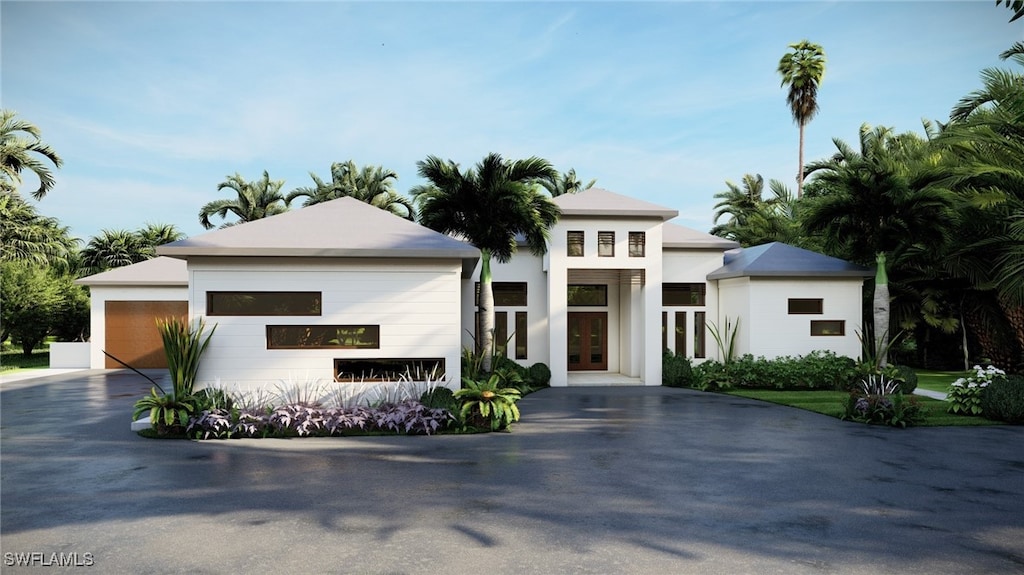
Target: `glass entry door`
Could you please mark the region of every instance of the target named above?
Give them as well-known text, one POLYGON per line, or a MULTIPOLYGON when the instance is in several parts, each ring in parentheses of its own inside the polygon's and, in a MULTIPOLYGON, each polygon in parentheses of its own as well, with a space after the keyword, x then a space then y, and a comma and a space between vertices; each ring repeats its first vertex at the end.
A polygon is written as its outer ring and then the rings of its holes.
POLYGON ((572 371, 595 370, 608 370, 607 349, 607 335, 608 329, 607 312, 568 312, 568 369, 572 371))

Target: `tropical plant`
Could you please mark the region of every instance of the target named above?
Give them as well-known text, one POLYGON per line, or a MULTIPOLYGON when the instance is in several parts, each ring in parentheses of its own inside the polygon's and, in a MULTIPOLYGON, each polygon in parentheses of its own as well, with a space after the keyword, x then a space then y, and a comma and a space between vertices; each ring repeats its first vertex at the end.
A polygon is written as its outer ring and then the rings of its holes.
POLYGON ((987 387, 996 380, 1005 379, 1006 372, 991 365, 984 368, 977 364, 973 369, 974 373, 965 377, 959 378, 950 384, 946 399, 950 403, 947 409, 949 413, 965 415, 979 415, 983 414, 982 401, 982 395, 987 387))
POLYGON ((560 214, 558 207, 548 197, 537 190, 537 183, 554 180, 556 172, 546 160, 534 157, 523 160, 506 161, 499 154, 491 153, 474 167, 463 172, 456 163, 431 156, 417 163, 419 175, 430 183, 413 188, 410 192, 419 208, 420 222, 428 228, 465 239, 481 250, 480 293, 480 309, 483 362, 482 369, 489 373, 491 366, 491 354, 494 347, 494 313, 491 268, 491 259, 506 264, 517 250, 517 239, 522 237, 533 254, 540 255, 546 252, 550 228, 555 224, 560 214))
POLYGON ((745 174, 742 180, 741 187, 730 181, 726 181, 727 190, 714 194, 721 201, 715 205, 714 226, 710 231, 711 234, 736 241, 746 247, 778 241, 792 245, 806 246, 807 242, 803 237, 796 215, 797 203, 789 190, 783 183, 773 179, 768 184, 773 196, 767 199, 763 198, 764 184, 763 176, 756 174, 745 174), (719 220, 726 216, 730 219, 719 225, 719 220))
POLYGON ((196 397, 190 394, 164 393, 158 393, 157 388, 153 387, 148 395, 137 401, 134 407, 133 420, 137 420, 148 411, 150 423, 157 429, 159 435, 178 434, 184 432, 195 409, 196 397))
POLYGON ((924 418, 924 412, 916 398, 903 396, 900 392, 885 394, 867 394, 852 393, 849 397, 845 406, 845 411, 841 419, 904 428, 920 423, 924 418))
POLYGON ((32 172, 40 182, 39 188, 31 194, 34 199, 40 200, 54 187, 55 181, 47 163, 51 163, 56 168, 60 168, 63 162, 53 149, 42 141, 40 130, 32 123, 16 118, 17 114, 12 110, 2 109, 0 113, 0 192, 16 192, 22 181, 21 174, 26 170, 32 172))
POLYGON ((162 339, 174 394, 179 397, 192 396, 201 358, 208 346, 217 326, 212 326, 207 334, 205 320, 201 317, 194 320, 191 325, 181 318, 172 316, 162 320, 157 320, 157 325, 162 339))
POLYGON ((788 86, 787 102, 790 107, 793 118, 799 128, 799 154, 797 180, 797 198, 802 197, 804 174, 804 128, 818 112, 817 92, 824 75, 826 60, 823 47, 805 40, 789 45, 792 51, 785 54, 780 60, 777 69, 782 78, 781 85, 788 86))
POLYGON ((1019 19, 1024 16, 1024 0, 996 0, 996 5, 1004 5, 1013 12, 1013 15, 1009 21, 1011 23, 1019 19))
POLYGON ((496 374, 492 374, 487 380, 476 381, 463 376, 463 388, 455 392, 454 396, 461 401, 460 418, 467 426, 479 428, 486 427, 493 431, 497 431, 505 428, 520 419, 520 413, 515 403, 522 397, 518 389, 508 387, 500 388, 500 377, 496 374))
POLYGON ((708 322, 707 326, 712 336, 716 343, 722 363, 728 364, 734 361, 736 352, 736 339, 738 335, 739 323, 739 317, 733 324, 727 316, 722 331, 712 322, 708 322))
POLYGON ((592 179, 585 184, 579 180, 574 169, 570 169, 569 171, 558 174, 551 180, 542 180, 540 183, 549 193, 553 197, 557 197, 561 195, 577 193, 592 188, 596 183, 596 179, 592 179))
POLYGON ((3 224, 0 228, 0 261, 26 261, 38 266, 53 266, 68 270, 71 266, 72 256, 77 249, 76 241, 70 235, 69 228, 60 224, 58 219, 40 215, 35 206, 25 201, 17 191, 2 188, 0 192, 0 220, 3 224))
POLYGON ((393 190, 394 181, 398 178, 397 173, 379 166, 369 165, 359 169, 353 161, 331 163, 331 182, 326 182, 311 172, 314 185, 297 188, 286 196, 285 201, 289 206, 296 198, 305 197, 304 207, 344 197, 354 198, 409 220, 415 220, 415 209, 410 200, 393 190))
POLYGON ((230 213, 237 217, 236 221, 223 223, 220 227, 227 227, 241 223, 250 222, 287 211, 285 199, 280 190, 284 183, 284 180, 271 180, 267 171, 264 171, 261 179, 254 181, 247 181, 237 172, 218 185, 217 190, 230 189, 236 193, 236 198, 211 201, 200 208, 199 220, 205 229, 211 229, 215 226, 209 219, 215 215, 223 219, 230 213))

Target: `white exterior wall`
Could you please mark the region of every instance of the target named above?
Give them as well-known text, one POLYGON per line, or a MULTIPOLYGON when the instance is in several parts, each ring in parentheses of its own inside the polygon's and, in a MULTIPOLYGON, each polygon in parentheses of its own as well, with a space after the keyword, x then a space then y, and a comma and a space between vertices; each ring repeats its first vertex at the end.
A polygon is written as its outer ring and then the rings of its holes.
POLYGON ((202 386, 215 383, 244 388, 275 386, 282 383, 331 382, 334 378, 334 359, 382 358, 444 358, 448 385, 456 389, 460 378, 460 334, 461 262, 453 260, 261 259, 252 258, 194 258, 189 261, 189 299, 191 316, 206 316, 206 291, 320 291, 322 295, 322 316, 215 316, 207 318, 208 324, 217 324, 216 332, 202 361, 198 381, 202 386), (266 325, 328 325, 367 324, 380 326, 380 349, 267 349, 266 325))
MULTIPOLYGON (((521 248, 510 262, 503 264, 491 261, 492 282, 527 282, 527 306, 496 306, 495 311, 504 311, 508 313, 508 335, 512 336, 515 329, 515 311, 526 311, 528 324, 527 358, 523 360, 515 360, 513 352, 508 357, 525 366, 540 362, 550 365, 550 351, 548 346, 547 295, 547 275, 543 268, 543 258, 533 255, 525 248, 521 248)), ((473 348, 474 321, 476 309, 475 300, 475 284, 479 281, 481 266, 479 262, 473 273, 472 278, 463 282, 462 293, 462 347, 473 348)))
POLYGON ((862 278, 735 278, 719 281, 719 292, 722 304, 719 325, 723 325, 725 315, 732 319, 741 317, 736 355, 751 354, 768 358, 805 355, 816 350, 828 350, 842 356, 859 358, 861 346, 856 334, 861 326, 862 278), (810 336, 810 324, 812 320, 845 320, 845 334, 841 336, 810 336), (817 315, 788 313, 788 298, 823 299, 823 314, 817 315))
MULTIPOLYGON (((707 275, 722 266, 723 250, 691 249, 671 249, 663 253, 663 283, 702 283, 706 285, 705 306, 671 306, 663 305, 663 311, 667 313, 667 343, 669 348, 676 352, 674 341, 676 325, 675 313, 686 312, 685 336, 687 343, 686 355, 692 359, 695 358, 693 346, 695 335, 695 312, 704 312, 706 321, 718 323, 720 304, 718 282, 707 280, 707 275)), ((719 352, 710 333, 705 326, 705 357, 694 359, 696 364, 708 358, 717 358, 719 352)))
MULTIPOLYGON (((723 332, 727 319, 734 327, 739 320, 735 341, 735 356, 739 356, 749 353, 756 353, 752 351, 751 336, 752 331, 755 327, 751 314, 750 277, 724 279, 718 281, 719 310, 717 315, 714 319, 709 315, 709 322, 714 321, 716 326, 723 332)), ((707 337, 708 358, 712 358, 720 361, 723 359, 717 344, 709 330, 707 337)))
POLYGON ((90 286, 91 309, 90 314, 90 339, 89 368, 94 369, 105 369, 106 362, 103 350, 106 340, 105 311, 106 301, 187 301, 189 292, 186 286, 95 286, 90 286))

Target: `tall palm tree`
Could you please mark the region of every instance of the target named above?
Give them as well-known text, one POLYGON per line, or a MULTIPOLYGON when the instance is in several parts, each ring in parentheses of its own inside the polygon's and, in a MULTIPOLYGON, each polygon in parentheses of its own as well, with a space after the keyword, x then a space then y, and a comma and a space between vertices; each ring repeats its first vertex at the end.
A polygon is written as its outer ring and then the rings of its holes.
POLYGON ((109 269, 131 265, 150 259, 154 257, 153 248, 145 244, 142 238, 138 233, 127 230, 115 230, 103 229, 101 234, 90 239, 81 252, 82 265, 86 272, 92 274, 101 272, 109 269))
MULTIPOLYGON (((887 127, 872 128, 866 124, 860 128, 859 150, 855 150, 841 140, 833 139, 838 152, 831 158, 808 165, 806 173, 814 175, 815 196, 804 198, 800 214, 806 231, 820 234, 825 250, 832 255, 870 266, 873 262, 884 262, 890 266, 887 286, 899 291, 897 284, 906 268, 913 267, 922 255, 941 250, 949 244, 954 218, 954 197, 933 172, 924 168, 929 148, 924 140, 912 133, 896 135, 887 127)), ((884 348, 891 334, 891 319, 885 319, 874 333, 874 349, 884 365, 884 348)), ((873 308, 888 314, 890 303, 885 290, 876 290, 873 308)))
POLYGON ((566 172, 557 175, 553 180, 541 182, 541 185, 549 192, 552 197, 556 197, 562 195, 576 193, 592 188, 596 184, 596 179, 592 179, 585 184, 577 177, 575 170, 572 168, 566 172))
POLYGON ((293 200, 305 196, 304 207, 343 197, 351 197, 385 210, 411 221, 415 219, 415 210, 412 202, 394 190, 394 182, 398 177, 396 173, 380 166, 369 165, 359 169, 351 159, 342 163, 336 162, 331 165, 331 182, 326 182, 311 171, 310 175, 314 182, 313 186, 300 187, 290 192, 284 199, 289 206, 293 200))
POLYGON ((41 132, 36 126, 26 121, 17 119, 14 110, 0 110, 0 189, 7 191, 15 191, 22 181, 21 174, 25 169, 34 173, 40 182, 39 188, 31 194, 36 201, 44 197, 55 185, 52 173, 44 160, 48 161, 58 168, 62 167, 63 161, 50 146, 41 141, 41 132))
POLYGON ((257 220, 288 211, 285 199, 280 190, 284 183, 284 180, 271 180, 267 171, 264 170, 262 179, 250 182, 246 180, 237 172, 218 185, 218 191, 227 188, 236 192, 236 198, 211 201, 203 206, 199 213, 199 222, 207 229, 211 229, 215 226, 210 220, 211 216, 216 215, 223 219, 230 213, 237 217, 237 221, 220 224, 222 228, 238 224, 257 220))
POLYGON ((826 59, 822 46, 803 40, 797 43, 788 45, 793 50, 785 54, 780 60, 777 71, 782 77, 781 85, 789 87, 787 98, 793 117, 799 128, 799 152, 797 182, 797 199, 803 196, 804 164, 804 135, 805 127, 818 112, 817 91, 824 75, 826 59))
POLYGON ((76 241, 70 235, 68 226, 61 226, 57 219, 40 215, 35 206, 25 201, 17 191, 0 188, 0 261, 25 261, 34 265, 66 268, 70 267, 70 260, 77 248, 76 241))
POLYGON ((164 244, 184 239, 186 235, 176 228, 174 224, 151 223, 147 223, 145 227, 136 232, 144 244, 153 248, 157 247, 164 244))
POLYGON ((547 161, 536 157, 514 161, 504 160, 499 154, 491 153, 475 166, 463 172, 455 162, 431 156, 417 163, 419 175, 430 183, 414 187, 410 192, 419 209, 421 223, 431 229, 467 240, 481 251, 480 295, 481 345, 485 370, 490 370, 490 358, 493 347, 494 315, 490 265, 492 258, 501 263, 507 263, 517 250, 517 237, 522 237, 533 254, 540 255, 546 252, 550 229, 557 221, 560 211, 547 195, 540 192, 537 184, 552 180, 558 175, 547 161))

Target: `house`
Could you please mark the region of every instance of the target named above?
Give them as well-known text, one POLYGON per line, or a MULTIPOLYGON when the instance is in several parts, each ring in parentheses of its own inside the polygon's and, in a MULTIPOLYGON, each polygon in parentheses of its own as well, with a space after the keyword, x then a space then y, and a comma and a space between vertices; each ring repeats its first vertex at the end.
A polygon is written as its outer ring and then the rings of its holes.
MULTIPOLYGON (((348 197, 252 222, 213 231, 157 248, 161 258, 80 280, 93 289, 93 339, 124 361, 157 353, 151 335, 123 337, 124 325, 156 333, 154 317, 183 311, 217 326, 199 373, 199 382, 261 386, 292 380, 360 381, 444 373, 453 388, 460 380, 461 349, 475 344, 480 251, 471 246, 348 197)), ((662 353, 666 348, 700 361, 720 356, 709 336, 710 328, 739 320, 739 352, 770 356, 802 354, 821 349, 856 357, 860 348, 853 328, 861 323, 861 286, 871 270, 779 243, 740 250, 735 242, 670 223, 678 211, 599 189, 554 198, 563 214, 551 231, 548 253, 537 257, 522 249, 508 264, 492 262, 496 341, 510 358, 524 365, 543 362, 552 369, 552 386, 599 384, 660 385, 662 353)), ((91 368, 113 367, 102 352, 93 350, 91 368)))

